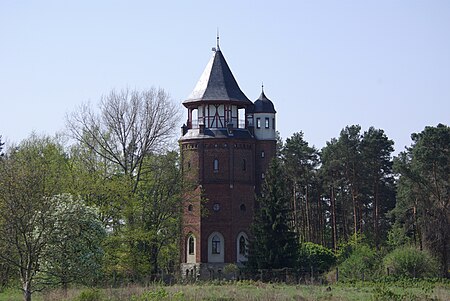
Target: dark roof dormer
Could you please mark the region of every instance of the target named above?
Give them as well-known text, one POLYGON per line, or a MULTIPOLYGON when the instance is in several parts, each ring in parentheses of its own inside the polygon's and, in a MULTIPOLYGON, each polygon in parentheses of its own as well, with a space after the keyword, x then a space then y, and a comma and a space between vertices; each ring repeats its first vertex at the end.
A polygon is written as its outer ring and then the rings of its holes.
POLYGON ((203 102, 228 103, 237 105, 240 107, 244 107, 252 105, 252 103, 241 90, 238 85, 220 49, 214 50, 214 53, 202 74, 194 89, 187 99, 182 104, 187 107, 194 103, 203 102))
POLYGON ((257 100, 255 101, 253 109, 253 113, 276 113, 274 106, 271 100, 266 97, 264 93, 264 90, 262 90, 261 94, 257 100))

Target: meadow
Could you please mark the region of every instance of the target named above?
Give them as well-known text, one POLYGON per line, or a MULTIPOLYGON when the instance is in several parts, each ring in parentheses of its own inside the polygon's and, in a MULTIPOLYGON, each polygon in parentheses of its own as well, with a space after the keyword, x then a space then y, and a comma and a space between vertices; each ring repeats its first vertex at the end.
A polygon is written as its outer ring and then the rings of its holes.
MULTIPOLYGON (((450 300, 450 282, 428 282, 417 280, 417 282, 412 281, 391 283, 377 283, 363 282, 351 284, 323 285, 292 285, 265 283, 249 281, 230 283, 209 283, 165 286, 161 285, 141 286, 135 286, 131 285, 119 288, 106 288, 100 289, 82 288, 70 289, 65 293, 60 290, 51 290, 34 294, 32 300, 39 301, 123 301, 127 300, 136 301, 170 300, 177 301, 277 301, 336 300, 438 300, 450 300)), ((21 294, 18 290, 8 289, 0 294, 0 301, 11 301, 22 300, 21 294)))

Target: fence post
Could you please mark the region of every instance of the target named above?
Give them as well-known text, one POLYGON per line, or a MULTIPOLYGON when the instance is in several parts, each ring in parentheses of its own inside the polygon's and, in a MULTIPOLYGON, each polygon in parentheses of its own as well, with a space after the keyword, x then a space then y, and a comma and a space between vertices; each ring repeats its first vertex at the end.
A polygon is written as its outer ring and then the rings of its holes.
POLYGON ((336 269, 336 284, 339 280, 339 270, 337 266, 336 269))

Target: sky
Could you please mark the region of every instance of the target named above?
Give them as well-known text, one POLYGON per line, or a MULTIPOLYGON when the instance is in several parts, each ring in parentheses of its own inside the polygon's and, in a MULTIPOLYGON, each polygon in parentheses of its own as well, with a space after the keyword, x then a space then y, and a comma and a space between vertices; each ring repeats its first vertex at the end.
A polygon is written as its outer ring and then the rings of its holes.
POLYGON ((187 110, 180 104, 190 94, 212 54, 211 48, 215 46, 217 29, 220 35, 220 47, 242 91, 253 101, 259 97, 262 82, 266 96, 272 100, 277 111, 277 128, 283 140, 302 130, 306 141, 320 149, 347 125, 360 124, 363 132, 371 126, 384 130, 387 136, 395 142, 395 154, 411 144, 410 135, 427 127, 450 123, 450 0, 419 0, 263 1, 124 1, 105 0, 51 1, 0 0, 0 134, 8 144, 20 142, 32 133, 51 135, 65 130, 65 116, 87 102, 97 104, 101 96, 111 91, 127 88, 142 90, 157 87, 165 89, 185 114, 187 110))

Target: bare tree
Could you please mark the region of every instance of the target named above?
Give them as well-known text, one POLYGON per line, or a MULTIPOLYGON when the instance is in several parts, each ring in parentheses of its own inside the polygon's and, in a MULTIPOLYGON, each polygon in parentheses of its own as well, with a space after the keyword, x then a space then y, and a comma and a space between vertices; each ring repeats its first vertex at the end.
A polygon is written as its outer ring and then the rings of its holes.
POLYGON ((151 88, 150 90, 144 91, 129 90, 113 91, 102 97, 99 106, 100 111, 96 112, 89 105, 85 104, 67 117, 68 128, 72 137, 90 149, 100 157, 111 165, 115 172, 119 172, 130 177, 133 181, 133 192, 135 192, 139 181, 144 157, 148 154, 160 152, 174 136, 179 115, 179 111, 168 94, 162 89, 151 88))

